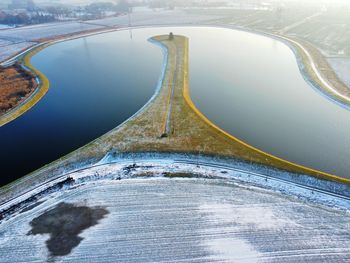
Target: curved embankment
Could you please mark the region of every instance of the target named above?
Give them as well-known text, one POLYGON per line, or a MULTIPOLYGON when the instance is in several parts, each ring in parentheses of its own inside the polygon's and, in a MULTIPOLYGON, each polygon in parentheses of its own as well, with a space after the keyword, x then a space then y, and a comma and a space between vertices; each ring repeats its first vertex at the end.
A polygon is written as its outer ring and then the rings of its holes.
MULTIPOLYGON (((171 41, 167 35, 154 37, 153 41, 158 42, 167 52, 165 59, 164 67, 156 94, 137 114, 121 125, 85 146, 50 164, 0 189, 0 204, 18 196, 27 191, 45 183, 62 177, 72 171, 85 167, 93 166, 106 156, 130 153, 182 153, 196 155, 216 156, 218 158, 227 158, 234 162, 238 160, 245 162, 248 166, 268 167, 277 173, 282 174, 286 171, 294 174, 293 180, 297 180, 302 175, 308 175, 320 179, 326 184, 331 181, 350 186, 350 180, 311 169, 289 162, 268 154, 249 145, 224 132, 209 121, 196 108, 189 97, 188 70, 188 38, 176 35, 171 41), (168 134, 164 135, 164 126, 168 134)), ((334 191, 333 187, 325 187, 329 191, 334 191)), ((267 175, 271 173, 264 171, 267 175)))
POLYGON ((0 127, 14 120, 29 110, 37 103, 41 100, 41 99, 47 92, 49 88, 49 81, 45 75, 31 65, 31 58, 37 53, 47 46, 46 45, 42 45, 38 47, 31 50, 25 54, 22 60, 23 65, 25 69, 29 70, 35 74, 38 82, 38 86, 32 94, 24 101, 19 105, 0 117, 0 127))
POLYGON ((350 109, 350 88, 339 77, 322 53, 312 44, 306 41, 296 37, 281 35, 259 30, 251 30, 247 28, 240 28, 223 25, 218 28, 224 28, 249 32, 276 39, 284 43, 289 47, 290 47, 297 59, 299 69, 305 80, 311 84, 315 88, 330 99, 349 109, 350 109))
MULTIPOLYGON (((316 88, 330 98, 340 103, 346 107, 350 107, 350 88, 341 80, 339 78, 322 54, 315 47, 303 40, 293 38, 264 32, 259 32, 251 31, 254 33, 258 33, 272 37, 286 43, 293 51, 298 60, 298 64, 301 72, 305 79, 313 85, 316 88)), ((37 75, 39 82, 38 87, 34 93, 19 105, 4 115, 0 117, 0 127, 22 115, 35 105, 46 93, 49 87, 49 81, 46 76, 32 66, 30 61, 33 56, 47 46, 58 42, 65 41, 77 38, 114 31, 119 29, 119 28, 100 31, 83 33, 76 35, 69 35, 60 37, 56 39, 48 40, 45 43, 38 46, 29 48, 28 52, 25 51, 11 59, 8 61, 14 61, 20 58, 24 55, 23 62, 24 66, 37 75)), ((224 26, 224 27, 232 29, 231 27, 224 26)), ((243 29, 235 29, 239 31, 243 29)))
MULTIPOLYGON (((244 147, 246 147, 247 152, 252 151, 262 155, 260 160, 257 160, 257 163, 264 164, 294 172, 313 175, 319 178, 323 178, 329 180, 344 183, 350 185, 350 179, 340 177, 326 173, 297 164, 288 161, 272 155, 256 148, 250 145, 228 133, 223 130, 217 126, 205 117, 194 104, 191 99, 189 90, 188 79, 188 54, 185 54, 184 58, 186 67, 184 75, 184 82, 183 95, 186 101, 193 111, 206 123, 211 127, 219 132, 223 134, 232 140, 239 143, 244 147)), ((188 41, 186 41, 185 48, 185 53, 188 53, 188 41)))
POLYGON ((338 76, 318 49, 306 41, 294 38, 277 35, 275 37, 280 40, 286 43, 293 51, 298 61, 298 65, 301 72, 304 77, 311 85, 317 89, 329 98, 339 103, 347 108, 350 108, 350 89, 338 76))

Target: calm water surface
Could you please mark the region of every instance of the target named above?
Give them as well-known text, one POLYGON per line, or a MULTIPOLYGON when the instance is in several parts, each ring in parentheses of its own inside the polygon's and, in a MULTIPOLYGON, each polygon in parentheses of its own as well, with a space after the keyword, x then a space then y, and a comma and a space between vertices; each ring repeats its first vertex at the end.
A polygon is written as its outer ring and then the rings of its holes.
POLYGON ((61 43, 48 47, 32 58, 33 65, 44 73, 50 81, 50 89, 46 96, 33 108, 27 113, 0 129, 0 148, 1 172, 0 183, 5 184, 34 170, 64 155, 96 138, 120 124, 132 115, 146 103, 153 94, 158 81, 161 70, 163 58, 162 51, 156 46, 148 42, 146 36, 135 34, 131 40, 128 31, 117 32, 117 33, 94 36, 61 43))
POLYGON ((326 98, 308 84, 300 73, 294 54, 285 44, 270 38, 254 34, 226 29, 212 29, 198 29, 195 37, 191 38, 190 51, 190 85, 192 98, 196 105, 209 119, 229 133, 264 151, 294 162, 341 176, 350 177, 350 111, 345 109, 326 98))
POLYGON ((162 55, 160 48, 147 42, 148 37, 172 32, 190 37, 190 86, 192 99, 199 109, 213 122, 228 132, 256 147, 285 159, 342 176, 350 177, 350 168, 348 164, 350 157, 350 112, 328 100, 308 85, 300 74, 294 54, 286 45, 273 39, 245 32, 214 28, 189 28, 154 28, 132 30, 132 39, 129 31, 122 31, 74 40, 54 45, 44 50, 33 58, 33 65, 47 75, 51 82, 49 93, 28 113, 0 129, 2 170, 7 172, 1 179, 2 184, 17 178, 81 146, 118 125, 142 107, 154 92, 161 69, 162 55))

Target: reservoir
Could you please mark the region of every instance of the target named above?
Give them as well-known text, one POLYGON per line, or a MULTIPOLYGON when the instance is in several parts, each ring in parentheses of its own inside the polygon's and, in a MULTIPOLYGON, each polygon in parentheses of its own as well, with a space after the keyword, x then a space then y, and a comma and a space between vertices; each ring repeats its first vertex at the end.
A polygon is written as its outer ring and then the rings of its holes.
POLYGON ((160 34, 167 34, 171 32, 189 37, 190 83, 190 92, 195 105, 214 123, 232 135, 264 151, 296 163, 345 177, 350 177, 350 168, 347 164, 350 157, 350 112, 324 97, 305 81, 299 70, 295 56, 288 46, 276 40, 259 35, 230 29, 199 27, 164 28, 148 28, 119 31, 64 42, 50 46, 33 57, 32 64, 47 76, 51 84, 48 94, 31 110, 16 120, 0 128, 0 154, 2 171, 1 184, 12 181, 66 154, 96 138, 120 124, 131 116, 147 102, 154 92, 161 72, 163 56, 160 48, 148 42, 147 38, 160 34))
POLYGON ((148 42, 146 37, 130 37, 129 31, 122 31, 112 34, 99 35, 63 42, 50 46, 37 54, 32 59, 32 65, 47 76, 50 82, 49 92, 30 111, 8 124, 0 128, 0 150, 1 170, 0 185, 3 185, 29 173, 58 158, 84 145, 114 128, 137 112, 153 95, 161 72, 163 58, 162 49, 148 42))
POLYGON ((196 36, 190 39, 190 88, 192 99, 200 111, 206 115, 210 120, 227 132, 255 147, 281 158, 309 167, 344 177, 350 178, 350 111, 340 106, 326 97, 305 81, 299 69, 295 55, 286 44, 268 37, 236 30, 211 28, 207 29, 197 29, 196 36))

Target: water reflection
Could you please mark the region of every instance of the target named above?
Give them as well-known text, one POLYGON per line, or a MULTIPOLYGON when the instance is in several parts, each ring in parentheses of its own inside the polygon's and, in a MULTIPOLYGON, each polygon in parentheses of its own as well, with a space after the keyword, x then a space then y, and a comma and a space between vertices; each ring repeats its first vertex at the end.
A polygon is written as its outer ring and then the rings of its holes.
POLYGON ((0 155, 2 171, 1 184, 11 181, 81 146, 120 124, 138 110, 152 96, 161 70, 162 54, 158 47, 147 42, 148 37, 172 32, 190 37, 190 85, 191 95, 196 105, 208 118, 228 132, 256 147, 291 161, 336 174, 349 177, 350 139, 350 116, 349 112, 325 98, 307 84, 300 73, 293 53, 286 45, 273 39, 245 32, 214 28, 163 28, 133 29, 132 39, 128 30, 100 35, 61 43, 47 48, 34 57, 33 64, 47 75, 51 82, 51 88, 43 100, 25 115, 0 129, 0 155))

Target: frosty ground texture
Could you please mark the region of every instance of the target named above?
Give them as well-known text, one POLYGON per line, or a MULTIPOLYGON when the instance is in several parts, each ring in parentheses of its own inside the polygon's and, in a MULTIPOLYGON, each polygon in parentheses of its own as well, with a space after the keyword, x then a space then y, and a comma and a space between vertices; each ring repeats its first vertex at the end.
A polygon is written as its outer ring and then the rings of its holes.
POLYGON ((104 167, 104 172, 110 171, 109 179, 95 180, 86 180, 87 176, 96 177, 99 171, 103 174, 103 169, 80 172, 80 176, 74 176, 77 183, 81 177, 80 183, 43 197, 40 204, 5 221, 0 224, 0 262, 43 262, 47 261, 62 262, 138 262, 316 262, 348 262, 350 255, 350 238, 348 231, 350 224, 350 216, 348 212, 324 207, 287 197, 275 192, 251 186, 232 180, 209 177, 205 178, 175 178, 152 177, 155 173, 143 173, 143 177, 123 179, 126 173, 130 175, 137 170, 137 165, 118 171, 104 167), (67 256, 52 256, 46 246, 49 235, 27 235, 31 230, 30 221, 63 203, 72 204, 79 207, 104 207, 109 213, 96 224, 78 234, 82 241, 67 256))

